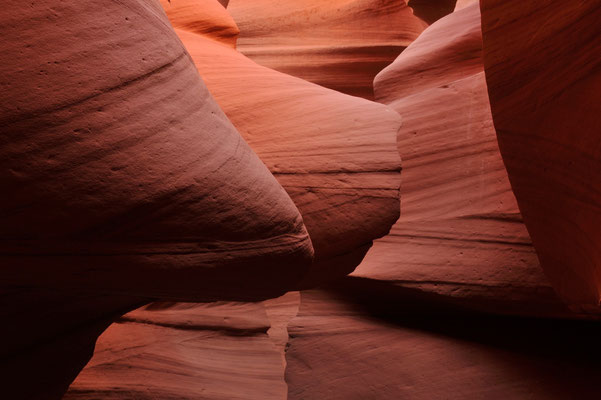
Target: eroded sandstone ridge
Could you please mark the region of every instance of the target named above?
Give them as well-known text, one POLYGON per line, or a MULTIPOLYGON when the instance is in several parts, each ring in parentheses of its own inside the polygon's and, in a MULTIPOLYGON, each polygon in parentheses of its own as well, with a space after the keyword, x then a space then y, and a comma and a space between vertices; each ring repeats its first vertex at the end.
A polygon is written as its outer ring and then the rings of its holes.
POLYGON ((576 308, 598 311, 601 297, 601 195, 599 190, 601 182, 601 102, 598 97, 601 87, 601 39, 601 4, 594 2, 565 3, 541 0, 527 2, 484 0, 482 6, 484 61, 493 117, 501 151, 513 189, 543 268, 560 295, 576 308))
POLYGON ((593 3, 571 4, 485 0, 482 5, 484 45, 478 0, 302 0, 136 0, 72 3, 55 0, 21 3, 11 0, 0 14, 0 184, 2 189, 0 227, 0 398, 53 400, 260 399, 541 399, 600 398, 599 285, 597 237, 598 104, 599 7, 593 3))
POLYGON ((173 304, 156 303, 125 315, 99 338, 93 358, 71 387, 64 400, 88 400, 92 398, 149 400, 158 399, 254 399, 277 400, 286 399, 287 388, 283 375, 284 371, 281 354, 275 343, 268 334, 271 325, 263 303, 220 303, 198 304, 183 303, 173 304))
POLYGON ((301 212, 315 249, 315 264, 312 269, 311 279, 320 279, 321 275, 343 275, 352 271, 359 263, 373 240, 386 234, 399 215, 398 205, 400 160, 396 147, 396 135, 401 123, 401 117, 388 107, 362 99, 342 94, 258 65, 240 53, 192 32, 176 29, 212 94, 235 126, 287 191, 301 212))
POLYGON ((100 13, 91 4, 55 5, 50 1, 26 6, 16 4, 4 11, 5 29, 1 120, 3 144, 1 158, 4 188, 1 261, 12 268, 3 268, 3 282, 51 287, 91 287, 107 292, 171 298, 208 299, 216 296, 247 297, 237 289, 228 290, 221 279, 211 282, 225 271, 249 287, 248 298, 270 288, 279 291, 282 283, 300 275, 312 257, 312 247, 298 211, 282 187, 237 132, 209 94, 188 55, 157 4, 133 1, 112 5, 100 13), (20 28, 27 23, 39 20, 50 22, 37 24, 39 35, 20 28), (269 281, 259 277, 258 269, 274 273, 269 281), (59 39, 67 34, 75 43, 65 47, 59 39), (96 63, 107 67, 90 69, 96 63))
POLYGON ((481 54, 482 48, 479 5, 474 4, 443 18, 428 28, 388 67, 377 76, 374 83, 376 99, 394 108, 404 119, 398 134, 398 147, 403 159, 403 174, 401 216, 389 235, 377 242, 353 276, 371 279, 397 286, 448 297, 448 301, 495 312, 546 314, 566 311, 556 297, 541 269, 512 192, 498 147, 489 106, 481 54))
MULTIPOLYGON (((214 35, 213 30, 190 20, 189 3, 164 1, 162 5, 212 93, 230 119, 288 192, 302 212, 316 250, 315 263, 303 285, 307 286, 348 273, 360 262, 373 239, 385 235, 398 216, 399 157, 396 148, 396 133, 400 125, 400 116, 385 106, 342 94, 260 66, 229 47, 231 42, 227 35, 214 35)), ((141 400, 154 396, 188 398, 204 397, 214 399, 249 398, 286 399, 283 352, 288 337, 286 326, 298 306, 298 298, 292 300, 271 302, 264 304, 224 304, 218 307, 175 304, 146 307, 128 314, 101 336, 95 357, 73 384, 66 398, 85 398, 91 395, 103 396, 109 392, 116 396, 134 395, 141 400), (262 318, 249 330, 246 319, 253 315, 262 318), (146 374, 135 373, 145 365, 146 374), (181 378, 176 371, 190 371, 181 378), (239 309, 248 315, 241 319, 239 309), (269 314, 269 322, 264 319, 266 310, 269 314), (256 364, 257 357, 262 358, 261 365, 256 364)), ((195 8, 200 21, 206 21, 212 16, 218 21, 224 21, 225 10, 209 7, 206 16, 201 8, 195 8)), ((235 32, 235 24, 219 31, 235 32)))
POLYGON ((345 93, 370 99, 373 98, 372 82, 375 75, 388 64, 421 33, 427 25, 424 21, 415 16, 404 0, 334 0, 330 1, 314 0, 303 1, 289 0, 230 0, 228 9, 241 30, 237 48, 259 64, 345 93))

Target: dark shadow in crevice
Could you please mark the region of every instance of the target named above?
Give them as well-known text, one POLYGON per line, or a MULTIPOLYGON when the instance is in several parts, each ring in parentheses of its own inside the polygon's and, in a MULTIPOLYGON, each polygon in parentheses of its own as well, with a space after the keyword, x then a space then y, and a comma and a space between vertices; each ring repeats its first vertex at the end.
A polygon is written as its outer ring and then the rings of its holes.
POLYGON ((598 371, 601 380, 601 320, 546 318, 495 315, 471 309, 449 297, 420 291, 415 289, 399 287, 389 283, 364 278, 348 277, 324 289, 349 304, 352 308, 370 318, 401 328, 408 328, 447 336, 453 338, 535 357, 547 358, 550 362, 573 363, 598 371))

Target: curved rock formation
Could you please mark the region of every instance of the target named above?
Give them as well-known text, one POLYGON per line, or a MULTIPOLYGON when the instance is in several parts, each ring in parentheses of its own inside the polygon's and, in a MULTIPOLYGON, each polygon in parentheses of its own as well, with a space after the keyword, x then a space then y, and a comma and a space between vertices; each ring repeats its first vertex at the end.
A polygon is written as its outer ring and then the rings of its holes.
POLYGON ((421 33, 427 24, 415 16, 404 0, 338 0, 332 1, 308 0, 300 2, 295 0, 231 0, 228 9, 241 30, 237 48, 259 64, 348 94, 373 99, 372 81, 375 75, 388 64, 421 33))
MULTIPOLYGON (((192 4, 173 0, 163 4, 174 26, 190 52, 207 84, 249 143, 261 156, 302 210, 317 250, 312 280, 304 282, 309 285, 330 275, 339 276, 352 270, 359 262, 373 239, 386 233, 398 215, 399 158, 396 149, 395 134, 400 123, 399 115, 381 105, 341 94, 259 66, 242 55, 216 41, 209 26, 202 25, 202 30, 182 12, 192 4)), ((212 306, 173 305, 156 310, 137 310, 107 331, 100 339, 93 359, 70 388, 67 398, 86 398, 90 396, 122 398, 133 395, 141 399, 153 396, 197 399, 201 395, 210 399, 238 398, 286 398, 283 376, 283 351, 288 339, 286 325, 297 309, 298 299, 268 301, 265 307, 272 322, 265 324, 263 307, 256 305, 236 305, 252 315, 263 314, 259 329, 248 330, 244 319, 236 318, 232 305, 212 306), (214 359, 222 359, 217 373, 209 368, 214 359), (261 356, 260 365, 249 365, 261 356), (273 342, 268 341, 265 333, 268 329, 273 342), (257 368, 266 373, 257 376, 257 368), (151 361, 153 367, 144 368, 151 361), (183 357, 183 353, 196 355, 183 357)), ((209 20, 209 16, 199 16, 201 21, 209 20)))
POLYGON ((53 1, 38 3, 33 7, 16 4, 5 11, 4 48, 0 118, 2 184, 8 195, 0 199, 4 215, 1 227, 0 260, 11 267, 2 269, 2 282, 28 286, 94 288, 107 292, 192 300, 231 297, 251 297, 270 287, 280 290, 283 282, 299 276, 311 257, 311 245, 295 205, 212 100, 184 49, 158 6, 133 0, 113 5, 99 13, 91 3, 52 7, 53 1), (246 296, 221 278, 227 269, 230 279, 240 279, 248 289, 246 296), (40 17, 50 20, 30 31, 21 28, 40 17), (69 31, 76 43, 66 47, 58 40, 69 31), (100 65, 87 74, 88 65, 100 65), (268 280, 259 271, 273 273, 268 280))
POLYGON ((31 3, 11 1, 1 10, 3 40, 0 45, 0 173, 2 221, 0 227, 0 289, 3 299, 0 315, 6 327, 0 334, 1 372, 6 380, 1 392, 10 398, 56 398, 91 354, 95 338, 114 317, 146 302, 148 297, 195 301, 221 299, 254 300, 281 294, 298 281, 312 261, 312 247, 299 213, 287 194, 237 132, 208 93, 186 51, 171 28, 158 2, 129 0, 98 5, 88 1, 70 3, 48 0, 31 3), (32 306, 30 297, 44 302, 32 306))
POLYGON ((226 44, 234 48, 236 47, 236 40, 239 33, 239 29, 230 15, 225 9, 226 3, 222 3, 212 0, 208 1, 190 0, 160 0, 161 4, 173 27, 193 32, 226 44))
POLYGON ((287 388, 283 377, 284 369, 280 352, 267 333, 271 326, 262 303, 230 303, 194 304, 180 303, 176 305, 154 304, 126 315, 108 329, 99 339, 94 357, 70 388, 63 400, 88 400, 92 398, 149 400, 160 399, 219 400, 244 399, 286 400, 287 388))
POLYGON ((350 272, 360 261, 373 239, 385 235, 398 216, 399 157, 396 150, 395 136, 400 124, 399 115, 385 106, 338 93, 258 65, 241 54, 192 32, 176 30, 192 57, 212 94, 235 126, 291 196, 301 213, 315 249, 315 275, 340 275, 350 272))
POLYGON ((484 61, 493 117, 501 150, 515 194, 543 268, 558 292, 566 301, 576 307, 598 312, 601 299, 601 154, 599 135, 601 128, 601 39, 601 6, 600 2, 509 1, 483 0, 482 7, 484 42, 484 61))
POLYGON ((455 7, 455 11, 459 10, 468 6, 475 3, 479 3, 480 0, 457 0, 456 3, 455 7))
POLYGON ((191 399, 219 400, 243 399, 286 400, 287 388, 284 378, 284 353, 288 338, 287 324, 298 310, 300 299, 298 292, 291 292, 279 298, 259 303, 228 303, 222 302, 206 304, 175 303, 155 303, 127 314, 114 324, 99 338, 93 358, 71 386, 63 400, 99 398, 104 399, 191 399))
POLYGON ((447 297, 449 302, 457 302, 490 311, 541 315, 567 312, 558 300, 542 272, 517 207, 498 148, 489 108, 481 56, 480 18, 478 5, 474 4, 442 19, 431 26, 390 66, 380 73, 375 80, 375 90, 378 100, 390 105, 404 118, 398 137, 399 151, 403 159, 402 210, 401 217, 388 236, 377 242, 353 275, 447 297))

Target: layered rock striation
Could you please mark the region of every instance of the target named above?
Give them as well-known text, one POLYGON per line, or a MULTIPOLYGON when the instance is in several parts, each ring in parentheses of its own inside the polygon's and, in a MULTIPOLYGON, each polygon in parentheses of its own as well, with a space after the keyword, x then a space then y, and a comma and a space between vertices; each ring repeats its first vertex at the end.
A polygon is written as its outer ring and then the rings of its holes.
POLYGON ((388 236, 378 241, 353 275, 448 298, 450 302, 495 312, 542 315, 569 314, 555 295, 540 267, 510 186, 497 143, 489 106, 481 55, 482 47, 478 4, 473 4, 434 23, 391 64, 375 78, 375 92, 378 100, 390 105, 403 116, 403 124, 398 136, 399 151, 404 161, 402 191, 401 217, 388 236))
POLYGON ((561 297, 578 310, 598 312, 601 298, 601 207, 601 156, 599 133, 601 129, 601 103, 599 93, 601 86, 601 46, 600 33, 601 5, 597 2, 564 3, 542 0, 528 2, 484 0, 481 5, 482 11, 485 67, 493 118, 501 151, 514 192, 543 268, 561 297))
POLYGON ((154 298, 202 301, 225 299, 256 300, 282 294, 304 275, 312 261, 313 249, 300 214, 288 195, 224 115, 207 90, 158 2, 130 0, 99 5, 86 1, 71 4, 49 0, 34 3, 8 2, 0 13, 3 37, 0 47, 0 170, 2 222, 0 226, 0 289, 3 299, 0 314, 7 328, 0 333, 0 348, 3 395, 13 398, 57 399, 91 355, 95 339, 114 318, 154 298))
POLYGON ((238 41, 238 49, 259 64, 347 94, 373 99, 372 81, 375 75, 387 65, 423 31, 427 24, 413 14, 413 10, 404 1, 390 0, 344 0, 328 1, 312 0, 300 2, 293 0, 232 0, 227 7, 241 31, 238 41))
POLYGON ((339 93, 282 73, 260 66, 238 52, 194 32, 176 29, 213 96, 245 139, 287 191, 301 212, 315 249, 314 277, 339 275, 350 272, 361 260, 373 239, 385 235, 399 215, 398 207, 400 160, 396 148, 396 134, 401 123, 399 115, 386 106, 339 93))

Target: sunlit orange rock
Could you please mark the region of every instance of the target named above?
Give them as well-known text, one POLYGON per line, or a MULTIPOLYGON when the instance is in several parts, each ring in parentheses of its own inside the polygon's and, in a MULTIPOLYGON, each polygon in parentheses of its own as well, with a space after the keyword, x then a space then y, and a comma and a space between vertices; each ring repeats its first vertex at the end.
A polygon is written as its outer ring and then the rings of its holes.
POLYGON ((238 41, 238 49, 259 64, 345 93, 372 99, 373 95, 372 82, 375 75, 387 65, 423 31, 427 24, 415 16, 404 0, 335 0, 331 1, 313 0, 300 1, 294 0, 231 0, 227 9, 235 19, 241 31, 238 41))
MULTIPOLYGON (((207 85, 247 140, 301 208, 317 251, 311 279, 303 284, 310 285, 325 278, 350 272, 359 262, 374 238, 384 235, 398 216, 399 161, 395 134, 400 124, 399 114, 382 105, 341 94, 260 66, 230 48, 230 41, 210 34, 208 25, 200 29, 183 11, 192 4, 173 0, 162 4, 197 65, 207 85)), ((224 399, 237 398, 286 399, 286 386, 283 379, 283 352, 288 341, 287 324, 298 308, 298 294, 292 293, 284 298, 267 302, 263 305, 251 304, 194 305, 180 304, 135 310, 105 332, 98 342, 94 358, 70 388, 67 399, 83 399, 89 396, 123 398, 129 394, 141 399, 157 397, 224 399), (250 330, 247 319, 256 317, 258 321, 250 330), (215 360, 220 360, 215 373, 215 360)), ((199 16, 203 22, 210 17, 199 16)), ((209 13, 216 9, 208 6, 209 13)))
POLYGON ((399 157, 396 149, 395 136, 400 124, 400 117, 392 110, 382 105, 336 92, 258 65, 241 54, 201 35, 187 31, 176 29, 212 94, 238 130, 288 192, 301 212, 315 249, 316 275, 330 275, 350 272, 358 264, 373 240, 386 234, 398 216, 399 157))
POLYGON ((601 145, 601 39, 601 5, 597 2, 559 2, 540 0, 526 2, 485 0, 482 4, 484 48, 484 61, 493 117, 501 150, 511 183, 543 268, 560 295, 574 307, 598 312, 601 296, 601 145))
POLYGON ((235 48, 239 29, 229 13, 225 9, 227 2, 219 2, 215 0, 160 0, 162 6, 173 27, 186 30, 226 44, 235 48))
POLYGON ((403 124, 398 135, 398 147, 403 160, 401 216, 389 235, 377 242, 353 275, 448 298, 448 302, 458 302, 470 307, 495 312, 542 315, 568 313, 555 295, 541 269, 512 192, 498 147, 489 107, 481 56, 480 16, 478 5, 474 4, 440 20, 428 28, 394 63, 379 74, 375 81, 376 98, 392 107, 403 116, 403 124))

